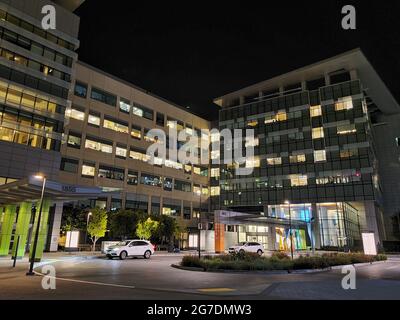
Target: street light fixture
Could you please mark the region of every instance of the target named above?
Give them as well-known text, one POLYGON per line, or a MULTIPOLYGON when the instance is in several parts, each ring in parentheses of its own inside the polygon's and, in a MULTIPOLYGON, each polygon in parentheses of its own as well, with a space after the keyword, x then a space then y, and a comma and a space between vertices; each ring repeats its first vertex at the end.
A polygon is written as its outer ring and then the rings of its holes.
POLYGON ((38 174, 34 176, 33 177, 38 180, 42 180, 42 188, 40 201, 40 205, 38 218, 37 223, 35 236, 33 245, 33 249, 31 258, 29 271, 25 274, 28 276, 32 276, 36 274, 33 272, 34 262, 35 262, 37 246, 40 228, 41 219, 42 215, 43 202, 44 198, 44 194, 47 180, 45 176, 41 174, 38 174))
POLYGON ((292 227, 291 210, 291 205, 290 201, 286 200, 285 203, 285 204, 289 206, 289 220, 290 236, 291 252, 291 257, 292 261, 294 259, 293 248, 293 240, 292 227))
POLYGON ((88 227, 90 216, 92 216, 92 212, 88 212, 87 217, 86 233, 85 238, 85 244, 87 243, 88 229, 88 227))

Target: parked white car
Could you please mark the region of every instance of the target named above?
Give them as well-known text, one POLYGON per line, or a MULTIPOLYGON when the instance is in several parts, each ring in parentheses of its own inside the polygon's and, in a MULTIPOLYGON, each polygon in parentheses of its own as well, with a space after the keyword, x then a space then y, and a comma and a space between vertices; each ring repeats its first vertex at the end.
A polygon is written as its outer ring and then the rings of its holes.
POLYGON ((106 251, 106 256, 110 259, 117 257, 122 260, 123 260, 130 256, 137 257, 141 256, 145 258, 145 259, 149 259, 154 252, 154 247, 149 241, 143 240, 127 240, 119 242, 117 245, 109 246, 106 251))
POLYGON ((257 242, 243 242, 233 246, 229 247, 229 253, 240 253, 244 252, 255 253, 259 254, 260 256, 264 253, 264 249, 263 245, 257 242))

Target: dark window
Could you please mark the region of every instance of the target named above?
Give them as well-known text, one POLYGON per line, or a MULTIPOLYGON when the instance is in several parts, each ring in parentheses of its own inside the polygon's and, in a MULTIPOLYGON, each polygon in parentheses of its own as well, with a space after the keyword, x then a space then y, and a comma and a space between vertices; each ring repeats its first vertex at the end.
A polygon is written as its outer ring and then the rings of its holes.
POLYGON ((116 96, 99 89, 95 88, 92 87, 91 92, 91 98, 114 107, 116 106, 117 97, 116 96))
POLYGON ((189 182, 177 180, 175 180, 174 187, 175 191, 176 190, 187 192, 191 192, 191 183, 189 182))
POLYGON ((143 173, 142 172, 140 182, 141 180, 141 184, 145 185, 161 187, 162 183, 162 179, 160 176, 156 176, 148 174, 143 173))
POLYGON ((123 181, 124 179, 124 169, 114 168, 116 167, 111 167, 100 165, 99 168, 98 177, 101 177, 115 180, 119 180, 123 181))
POLYGON ((330 75, 330 80, 332 86, 334 84, 346 82, 351 80, 351 77, 349 72, 340 72, 342 73, 338 73, 330 75))
POLYGON ((163 189, 166 191, 172 191, 173 187, 173 180, 174 179, 170 178, 165 177, 163 183, 163 189))
POLYGON ((85 98, 87 97, 87 85, 81 82, 77 81, 76 81, 75 85, 74 92, 75 95, 80 97, 85 98))
POLYGON ((127 184, 130 185, 137 185, 138 183, 138 172, 134 171, 128 171, 127 184))
POLYGON ((153 110, 143 107, 142 106, 143 113, 143 117, 147 119, 152 120, 154 119, 154 114, 153 110))
POLYGON ((78 160, 63 158, 62 157, 60 169, 62 171, 73 173, 77 173, 78 172, 79 162, 78 160))
POLYGON ((165 118, 164 114, 157 112, 156 115, 156 124, 160 126, 164 126, 165 118))
POLYGON ((73 148, 80 149, 81 145, 81 134, 76 133, 72 132, 69 132, 68 138, 67 140, 67 144, 68 146, 73 148))

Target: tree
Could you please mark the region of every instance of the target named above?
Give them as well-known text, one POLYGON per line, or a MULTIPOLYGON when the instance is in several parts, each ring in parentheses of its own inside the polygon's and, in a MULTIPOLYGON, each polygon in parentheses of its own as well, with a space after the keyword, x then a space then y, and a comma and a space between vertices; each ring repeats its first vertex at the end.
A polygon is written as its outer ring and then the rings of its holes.
POLYGON ((86 221, 89 210, 81 208, 69 206, 64 206, 63 211, 61 225, 61 230, 65 232, 67 231, 76 230, 85 230, 86 228, 86 221))
POLYGON ((129 238, 131 239, 135 237, 136 231, 137 226, 139 222, 144 220, 146 215, 143 211, 139 210, 135 211, 131 210, 120 210, 110 216, 110 220, 109 227, 111 236, 115 239, 125 239, 129 238))
POLYGON ((139 238, 148 240, 157 230, 159 223, 160 222, 155 221, 150 218, 147 219, 147 220, 139 222, 136 229, 136 234, 139 238))
POLYGON ((107 230, 107 223, 108 217, 107 212, 103 209, 97 207, 91 210, 92 214, 90 218, 87 230, 93 244, 93 251, 95 251, 96 242, 97 242, 99 238, 104 237, 107 230))
POLYGON ((164 215, 162 215, 157 217, 159 224, 157 229, 154 233, 154 238, 158 238, 157 239, 162 245, 166 239, 169 244, 173 243, 173 238, 177 231, 179 227, 177 222, 174 218, 164 215))

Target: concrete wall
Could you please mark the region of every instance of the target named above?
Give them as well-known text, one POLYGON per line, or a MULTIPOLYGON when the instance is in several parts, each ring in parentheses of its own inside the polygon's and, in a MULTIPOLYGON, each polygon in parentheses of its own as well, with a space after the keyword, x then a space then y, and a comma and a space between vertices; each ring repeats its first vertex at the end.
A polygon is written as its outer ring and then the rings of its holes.
POLYGON ((44 16, 41 12, 43 6, 48 5, 53 5, 56 9, 56 27, 58 29, 51 33, 57 34, 59 31, 73 38, 77 38, 79 30, 79 24, 80 18, 67 10, 51 1, 45 0, 2 0, 1 2, 14 8, 36 20, 40 23, 44 16))
POLYGON ((382 189, 383 203, 383 210, 386 234, 387 234, 387 240, 400 240, 400 234, 395 235, 393 232, 393 228, 391 218, 400 212, 400 148, 396 142, 396 138, 400 138, 400 117, 399 113, 394 115, 380 115, 378 118, 380 125, 373 127, 373 133, 376 140, 375 144, 378 161, 380 184, 382 189))

